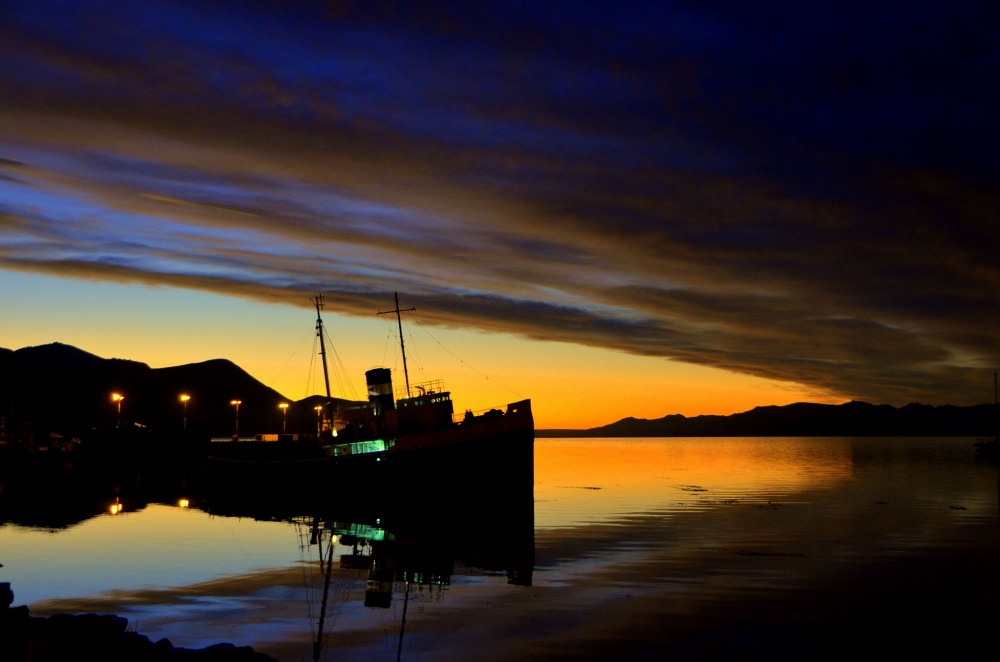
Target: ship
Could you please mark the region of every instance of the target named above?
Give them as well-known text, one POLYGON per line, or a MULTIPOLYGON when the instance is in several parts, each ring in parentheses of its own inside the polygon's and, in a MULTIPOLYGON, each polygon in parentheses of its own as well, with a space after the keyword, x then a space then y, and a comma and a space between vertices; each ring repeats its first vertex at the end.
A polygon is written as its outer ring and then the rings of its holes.
MULTIPOLYGON (((334 406, 330 393, 322 316, 322 294, 312 299, 317 311, 316 325, 329 405, 323 406, 319 433, 314 437, 293 440, 288 434, 271 437, 260 435, 253 441, 218 442, 211 444, 207 462, 216 480, 233 479, 245 485, 292 484, 298 489, 307 484, 329 485, 331 479, 343 487, 367 487, 380 483, 427 482, 428 476, 448 476, 447 490, 465 478, 475 480, 532 475, 534 427, 530 398, 483 410, 456 413, 451 393, 440 380, 410 385, 403 338, 401 314, 415 309, 400 309, 398 293, 394 295, 395 308, 378 314, 394 314, 399 327, 404 383, 396 388, 391 368, 377 367, 366 371, 367 401, 341 401, 334 406)), ((423 492, 433 486, 421 484, 423 492)))

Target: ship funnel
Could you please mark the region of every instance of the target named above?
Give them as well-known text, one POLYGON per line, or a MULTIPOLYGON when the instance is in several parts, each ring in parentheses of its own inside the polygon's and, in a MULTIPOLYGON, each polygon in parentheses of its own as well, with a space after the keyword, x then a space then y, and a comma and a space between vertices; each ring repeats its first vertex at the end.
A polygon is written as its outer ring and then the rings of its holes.
POLYGON ((369 402, 375 407, 376 413, 380 413, 387 410, 395 409, 391 374, 391 370, 387 368, 374 368, 365 372, 368 391, 369 402))

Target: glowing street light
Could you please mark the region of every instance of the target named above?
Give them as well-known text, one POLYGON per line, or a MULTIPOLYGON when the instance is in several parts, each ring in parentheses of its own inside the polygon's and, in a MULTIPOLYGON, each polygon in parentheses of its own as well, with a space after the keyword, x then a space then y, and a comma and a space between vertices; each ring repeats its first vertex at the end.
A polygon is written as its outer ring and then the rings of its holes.
POLYGON ((323 407, 318 405, 318 406, 313 407, 317 413, 317 440, 321 433, 321 418, 323 407))
POLYGON ((287 403, 281 403, 277 406, 282 410, 283 416, 283 424, 282 433, 286 432, 286 419, 287 409, 290 405, 287 403))
POLYGON ((121 403, 124 398, 124 396, 118 393, 111 393, 111 400, 116 404, 117 412, 117 420, 116 427, 120 428, 121 420, 121 403))
POLYGON ((239 407, 242 402, 241 400, 232 400, 230 404, 235 406, 235 423, 234 440, 238 440, 238 421, 239 407))
POLYGON ((186 394, 180 394, 180 400, 183 406, 183 430, 187 431, 186 430, 186 422, 187 418, 186 414, 187 404, 190 399, 190 396, 186 394))

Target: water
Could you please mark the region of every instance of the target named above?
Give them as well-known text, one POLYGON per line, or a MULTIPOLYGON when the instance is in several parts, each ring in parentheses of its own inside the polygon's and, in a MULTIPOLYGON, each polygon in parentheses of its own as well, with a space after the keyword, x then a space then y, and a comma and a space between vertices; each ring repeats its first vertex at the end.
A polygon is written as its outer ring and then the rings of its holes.
POLYGON ((225 641, 249 646, 283 660, 312 660, 325 582, 319 559, 334 553, 323 621, 321 659, 494 660, 525 659, 854 659, 879 655, 965 659, 989 638, 1000 604, 1000 486, 996 465, 975 459, 970 438, 717 438, 713 439, 660 439, 536 440, 533 496, 458 492, 448 501, 425 504, 411 494, 405 516, 388 505, 362 508, 362 494, 321 510, 289 499, 273 508, 205 498, 178 487, 94 491, 71 486, 52 497, 52 484, 6 479, 0 492, 0 581, 11 581, 17 604, 28 604, 34 615, 87 611, 121 614, 138 633, 188 648, 225 641), (382 580, 382 592, 366 593, 370 578, 382 580))

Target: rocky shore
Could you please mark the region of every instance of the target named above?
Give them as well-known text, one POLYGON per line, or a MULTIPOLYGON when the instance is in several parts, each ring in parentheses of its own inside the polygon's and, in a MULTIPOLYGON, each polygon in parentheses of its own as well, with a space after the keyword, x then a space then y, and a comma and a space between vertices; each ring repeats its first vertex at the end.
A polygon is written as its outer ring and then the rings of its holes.
POLYGON ((255 651, 249 646, 238 647, 226 642, 200 649, 190 649, 175 647, 165 638, 154 643, 147 637, 128 630, 128 620, 120 616, 105 614, 60 614, 47 617, 32 617, 27 606, 9 607, 14 598, 9 584, 0 583, 0 660, 7 662, 62 662, 86 660, 100 660, 110 662, 276 662, 272 657, 255 651))

